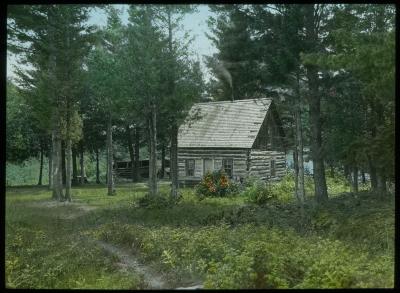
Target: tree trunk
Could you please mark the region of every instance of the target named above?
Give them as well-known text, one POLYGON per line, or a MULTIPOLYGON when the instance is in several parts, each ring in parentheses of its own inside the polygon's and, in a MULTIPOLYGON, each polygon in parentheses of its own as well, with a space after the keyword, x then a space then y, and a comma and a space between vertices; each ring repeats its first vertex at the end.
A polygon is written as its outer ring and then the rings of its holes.
POLYGON ((303 146, 302 130, 301 121, 301 112, 299 111, 296 116, 297 121, 296 125, 297 129, 296 133, 297 135, 297 145, 298 177, 298 196, 300 200, 302 215, 303 213, 305 197, 304 175, 304 167, 303 146))
POLYGON ((96 184, 100 184, 101 183, 100 180, 99 163, 99 150, 100 149, 96 148, 96 184))
POLYGON ((352 188, 352 192, 358 192, 358 169, 356 165, 354 168, 353 166, 353 173, 352 188))
POLYGON ((366 182, 365 173, 363 169, 361 170, 362 182, 364 185, 366 182))
MULTIPOLYGON (((71 178, 72 172, 71 168, 72 162, 72 156, 71 143, 71 139, 67 138, 66 143, 66 179, 65 192, 65 196, 66 200, 71 201, 71 178)), ((68 124, 67 127, 69 127, 68 124)))
MULTIPOLYGON (((324 161, 322 153, 322 133, 320 103, 320 96, 318 88, 318 71, 316 67, 312 65, 307 65, 306 67, 308 83, 309 95, 308 99, 309 103, 310 122, 311 132, 311 148, 312 154, 315 189, 315 198, 317 202, 322 202, 327 200, 328 198, 325 174, 324 161)), ((319 42, 317 26, 320 24, 316 20, 315 8, 313 4, 309 4, 304 6, 305 12, 305 17, 306 39, 309 44, 313 46, 308 53, 314 53, 319 42)))
POLYGON ((297 74, 297 97, 298 95, 297 106, 295 111, 296 125, 296 143, 298 174, 298 196, 300 200, 301 208, 301 213, 302 219, 304 216, 304 205, 305 197, 304 174, 304 167, 303 144, 302 126, 301 115, 301 106, 300 83, 300 79, 298 71, 297 74))
MULTIPOLYGON (((65 200, 71 203, 71 189, 72 169, 72 155, 71 126, 71 122, 70 118, 72 113, 72 105, 71 96, 67 95, 66 100, 66 137, 64 143, 65 151, 64 149, 65 179, 65 200)), ((70 40, 69 29, 67 32, 67 42, 66 47, 69 48, 70 40)))
MULTIPOLYGON (((313 163, 313 167, 315 190, 315 197, 317 202, 322 202, 327 200, 328 198, 323 157, 322 156, 322 132, 321 128, 320 105, 320 98, 318 95, 316 84, 312 84, 311 86, 310 109, 311 140, 311 146, 313 163)), ((312 71, 309 75, 309 80, 317 80, 316 71, 312 71)), ((309 82, 314 83, 315 81, 309 82)))
POLYGON ((161 179, 164 178, 165 168, 165 146, 166 145, 162 144, 161 155, 161 164, 160 177, 161 179))
POLYGON ((57 195, 58 200, 63 201, 64 199, 63 184, 63 180, 62 176, 63 174, 62 169, 63 171, 62 156, 62 144, 61 135, 59 132, 58 137, 58 139, 56 140, 57 150, 57 154, 56 156, 58 159, 57 165, 58 169, 57 180, 58 196, 57 195))
POLYGON ((344 165, 344 175, 346 179, 350 182, 351 182, 350 171, 350 169, 348 165, 344 165))
POLYGON ((52 168, 53 166, 53 162, 52 147, 50 147, 50 150, 48 156, 49 165, 48 172, 49 189, 50 190, 52 190, 53 186, 52 180, 53 174, 52 168))
POLYGON ((55 160, 54 158, 55 163, 53 183, 54 189, 54 194, 56 199, 60 201, 64 199, 63 193, 62 174, 62 158, 61 135, 59 127, 61 126, 57 125, 58 126, 55 130, 55 160))
POLYGON ((370 179, 371 183, 371 189, 372 191, 376 191, 378 190, 377 175, 376 169, 370 156, 368 156, 369 170, 370 179))
MULTIPOLYGON (((179 184, 178 177, 178 144, 177 140, 178 134, 178 129, 177 122, 173 121, 171 126, 170 139, 171 143, 170 144, 170 166, 171 188, 171 196, 176 199, 178 195, 179 184)), ((171 9, 168 9, 168 42, 170 57, 172 61, 173 55, 173 40, 172 19, 171 15, 172 13, 171 9)), ((176 77, 175 73, 174 62, 171 62, 170 73, 168 76, 168 94, 173 97, 175 90, 175 83, 176 77)))
MULTIPOLYGON (((384 115, 383 110, 381 105, 378 101, 373 99, 370 103, 371 112, 370 129, 371 133, 371 137, 373 140, 376 136, 377 129, 376 125, 382 125, 384 122, 384 115)), ((382 183, 379 178, 378 170, 375 164, 376 157, 374 158, 367 154, 369 166, 369 171, 371 183, 371 190, 380 194, 381 194, 382 183)))
POLYGON ((382 175, 379 174, 377 177, 377 189, 381 197, 382 196, 387 192, 386 180, 386 176, 382 175))
POLYGON ((39 173, 38 186, 41 186, 42 185, 42 181, 43 165, 43 152, 44 152, 43 148, 43 144, 41 141, 40 154, 40 169, 39 173))
POLYGON ((298 176, 299 172, 298 165, 297 145, 297 141, 294 149, 293 152, 294 171, 295 178, 294 176, 295 182, 295 197, 298 201, 299 204, 300 202, 298 188, 298 176))
MULTIPOLYGON (((382 196, 387 192, 386 180, 386 177, 384 173, 384 170, 380 167, 376 168, 375 166, 376 182, 376 189, 381 197, 382 196)), ((374 110, 375 112, 377 125, 384 125, 385 123, 384 105, 378 100, 376 100, 374 110)), ((379 31, 383 31, 384 27, 383 9, 381 9, 378 13, 376 30, 379 31)), ((372 137, 376 137, 376 126, 374 125, 372 133, 372 137)))
POLYGON ((77 178, 78 174, 77 167, 77 151, 75 147, 73 147, 72 150, 72 176, 74 184, 77 184, 77 178))
POLYGON ((156 133, 156 112, 155 105, 153 102, 151 106, 151 111, 149 119, 149 141, 150 149, 149 172, 149 187, 150 195, 154 197, 155 196, 157 195, 157 161, 156 146, 157 142, 156 133))
POLYGON ((57 154, 56 133, 55 129, 53 129, 51 134, 51 138, 52 142, 51 141, 52 147, 51 146, 52 168, 51 179, 52 193, 52 197, 53 199, 57 199, 57 186, 56 188, 57 180, 57 176, 58 176, 56 171, 58 167, 57 168, 58 157, 57 159, 57 154))
POLYGON ((85 175, 84 162, 84 154, 83 141, 81 141, 80 144, 80 183, 82 186, 85 182, 84 179, 85 175))
POLYGON ((114 191, 113 168, 113 156, 112 135, 112 125, 111 116, 110 114, 108 119, 107 126, 107 177, 108 193, 106 193, 110 196, 114 195, 115 189, 114 191))
POLYGON ((332 163, 330 166, 330 175, 333 179, 335 175, 334 168, 333 164, 332 163))
MULTIPOLYGON (((55 187, 56 173, 55 174, 56 164, 56 140, 55 135, 56 135, 57 117, 57 113, 52 109, 53 111, 51 119, 51 143, 49 159, 49 187, 52 191, 52 199, 57 199, 57 191, 55 187)), ((53 76, 54 64, 55 52, 54 47, 54 43, 52 42, 48 49, 49 50, 48 59, 48 66, 46 72, 49 76, 53 76)), ((50 9, 48 15, 47 28, 48 36, 51 40, 53 37, 52 29, 53 25, 53 21, 54 17, 50 9)))
POLYGON ((176 124, 174 124, 171 129, 171 135, 170 139, 171 143, 170 150, 170 165, 171 187, 171 196, 177 199, 178 193, 179 184, 178 177, 178 143, 177 139, 178 135, 178 128, 176 124))
POLYGON ((134 156, 134 178, 135 182, 138 182, 140 177, 139 170, 140 156, 139 158, 140 144, 140 133, 139 129, 137 125, 135 125, 135 137, 134 156))
POLYGON ((132 138, 132 134, 130 129, 129 126, 126 126, 126 130, 128 149, 129 153, 131 162, 131 172, 132 172, 131 176, 132 182, 135 182, 134 167, 134 151, 132 138))
POLYGON ((66 183, 66 161, 65 146, 65 142, 63 139, 61 142, 61 150, 62 168, 62 183, 64 187, 66 183))
POLYGON ((87 181, 88 183, 87 179, 85 165, 83 167, 83 181, 86 185, 87 181))

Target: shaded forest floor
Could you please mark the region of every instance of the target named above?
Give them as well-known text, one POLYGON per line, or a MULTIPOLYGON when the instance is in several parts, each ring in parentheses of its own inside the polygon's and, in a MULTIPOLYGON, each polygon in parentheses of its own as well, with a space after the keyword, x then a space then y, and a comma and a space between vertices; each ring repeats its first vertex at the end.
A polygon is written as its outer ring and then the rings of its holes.
MULTIPOLYGON (((301 221, 299 210, 294 201, 286 200, 272 202, 264 206, 249 204, 240 196, 225 198, 209 198, 199 201, 191 189, 182 189, 182 200, 174 207, 154 209, 139 207, 137 200, 147 192, 146 184, 119 184, 116 196, 106 196, 106 186, 73 187, 73 203, 57 203, 50 200, 51 192, 44 187, 19 187, 7 188, 6 199, 6 286, 16 288, 78 288, 125 289, 201 287, 208 288, 337 288, 360 287, 393 287, 394 279, 394 196, 388 195, 383 197, 364 191, 354 194, 345 192, 332 194, 330 201, 322 206, 315 206, 311 200, 306 201, 305 216, 301 221)), ((166 182, 161 184, 160 189, 166 192, 170 185, 166 182)))

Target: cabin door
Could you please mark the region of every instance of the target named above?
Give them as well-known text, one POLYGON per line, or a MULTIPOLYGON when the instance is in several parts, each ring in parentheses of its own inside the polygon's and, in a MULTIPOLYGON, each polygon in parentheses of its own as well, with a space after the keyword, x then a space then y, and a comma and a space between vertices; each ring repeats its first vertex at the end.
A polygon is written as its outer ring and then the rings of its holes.
POLYGON ((208 172, 213 172, 213 163, 212 159, 204 159, 204 163, 203 165, 204 167, 203 174, 206 174, 208 172))

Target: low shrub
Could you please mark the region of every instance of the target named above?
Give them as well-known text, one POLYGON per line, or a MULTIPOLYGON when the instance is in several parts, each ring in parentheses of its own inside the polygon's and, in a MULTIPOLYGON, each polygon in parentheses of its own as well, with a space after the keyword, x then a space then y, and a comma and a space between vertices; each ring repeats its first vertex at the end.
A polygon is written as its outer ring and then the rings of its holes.
MULTIPOLYGON (((350 183, 344 175, 340 173, 339 172, 335 173, 334 177, 331 176, 330 172, 326 172, 326 178, 327 190, 330 196, 331 195, 337 195, 344 192, 349 192, 350 190, 350 183)), ((361 182, 360 184, 360 189, 361 187, 361 182)))
MULTIPOLYGON (((313 235, 301 236, 292 229, 269 228, 264 225, 245 224, 232 226, 222 221, 215 225, 194 227, 190 226, 171 227, 173 226, 148 227, 135 224, 121 224, 116 222, 112 225, 106 225, 97 229, 103 231, 102 239, 125 243, 138 250, 141 260, 148 262, 157 263, 162 271, 178 278, 185 275, 204 280, 204 288, 209 289, 304 288, 346 288, 393 287, 393 257, 387 253, 371 253, 366 249, 345 242, 313 235), (110 233, 111 237, 104 238, 110 233)), ((258 209, 254 206, 243 209, 258 209)))
POLYGON ((159 209, 171 207, 179 203, 181 199, 181 197, 179 194, 177 198, 175 198, 170 195, 166 193, 160 193, 155 196, 152 196, 148 193, 146 193, 144 197, 139 198, 135 203, 135 206, 143 208, 154 209, 159 209))
MULTIPOLYGON (((289 172, 278 181, 270 182, 269 181, 265 182, 259 179, 255 178, 247 178, 244 185, 245 189, 241 194, 248 198, 250 202, 262 205, 269 201, 274 200, 284 203, 292 202, 296 200, 294 193, 295 189, 295 183, 294 176, 293 172, 289 172)), ((314 187, 312 177, 308 176, 305 176, 305 189, 306 195, 311 196, 314 192, 314 187)))
POLYGON ((201 199, 205 197, 223 197, 235 194, 238 192, 239 186, 235 183, 230 180, 223 170, 219 170, 212 172, 207 172, 204 176, 201 182, 195 186, 196 195, 201 199))
MULTIPOLYGON (((130 201, 145 194, 147 187, 136 187, 134 195, 128 188, 119 188, 119 197, 110 197, 98 195, 103 189, 75 189, 75 198, 79 201, 102 207, 74 221, 50 220, 61 211, 56 208, 45 213, 30 206, 23 207, 23 201, 45 200, 51 197, 51 192, 25 188, 7 193, 6 258, 6 283, 8 287, 23 288, 76 288, 141 289, 141 279, 131 271, 128 275, 119 269, 117 257, 111 257, 98 246, 86 241, 86 236, 129 249, 141 263, 146 263, 163 272, 165 279, 180 285, 189 280, 201 281, 206 289, 227 288, 231 289, 260 288, 379 288, 394 287, 394 226, 395 196, 380 198, 374 193, 364 192, 343 194, 330 198, 324 205, 314 206, 306 200, 305 211, 307 226, 305 230, 296 229, 301 223, 297 205, 279 202, 285 192, 294 198, 291 189, 293 185, 286 176, 279 182, 271 183, 269 187, 278 199, 274 202, 274 197, 266 199, 267 205, 244 204, 245 197, 211 197, 199 202, 191 189, 182 190, 182 202, 169 198, 166 185, 160 186, 161 192, 157 197, 144 196, 140 201, 142 207, 133 211, 126 203, 131 202, 138 206, 139 200, 130 201), (163 208, 179 202, 178 206, 163 208)), ((251 182, 240 195, 250 191, 257 183, 251 182)))
MULTIPOLYGON (((288 171, 287 174, 278 181, 274 182, 271 182, 269 187, 271 192, 278 201, 282 202, 288 202, 295 201, 296 199, 294 194, 295 190, 295 176, 293 171, 288 171)), ((350 191, 350 186, 348 182, 344 176, 340 174, 336 174, 335 177, 331 177, 327 172, 326 178, 327 184, 327 189, 330 196, 337 196, 342 193, 350 191)), ((304 185, 306 197, 309 198, 314 196, 314 182, 313 177, 309 175, 304 175, 304 185)), ((259 180, 251 178, 246 181, 246 187, 250 189, 257 185, 259 180)), ((360 184, 359 189, 362 190, 366 189, 366 187, 360 184)))
POLYGON ((252 185, 246 188, 242 194, 246 199, 248 202, 253 203, 260 205, 263 205, 267 203, 272 200, 277 198, 277 195, 274 188, 273 188, 272 184, 265 182, 259 181, 255 181, 252 185))
POLYGON ((247 233, 247 239, 239 249, 227 249, 222 261, 217 261, 208 267, 206 274, 205 288, 222 289, 241 289, 246 288, 250 289, 263 288, 267 289, 280 288, 354 288, 377 287, 389 287, 393 285, 393 270, 391 258, 373 257, 363 252, 359 252, 339 241, 317 238, 306 239, 298 236, 288 231, 282 233, 276 230, 268 230, 260 229, 258 239, 254 239, 254 233, 247 233))

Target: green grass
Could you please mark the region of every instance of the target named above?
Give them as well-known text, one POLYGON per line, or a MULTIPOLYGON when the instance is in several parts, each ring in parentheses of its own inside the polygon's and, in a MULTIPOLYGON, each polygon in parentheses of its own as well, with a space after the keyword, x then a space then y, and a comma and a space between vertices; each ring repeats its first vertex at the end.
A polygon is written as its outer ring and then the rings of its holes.
MULTIPOLYGON (((31 205, 50 200, 51 193, 44 188, 34 187, 36 188, 11 188, 7 190, 6 211, 6 286, 14 288, 105 288, 116 289, 120 288, 131 289, 140 288, 141 284, 139 277, 120 273, 115 267, 115 261, 99 248, 80 237, 81 229, 87 224, 79 218, 75 220, 62 220, 59 216, 74 211, 74 207, 56 207, 50 208, 31 205)), ((88 195, 94 195, 98 189, 88 189, 88 195)), ((102 204, 106 205, 106 200, 101 200, 102 204)), ((75 190, 77 195, 81 190, 75 190)), ((78 194, 75 200, 79 201, 78 194)))
MULTIPOLYGON (((153 209, 140 208, 136 202, 148 191, 145 184, 121 184, 117 186, 117 196, 106 196, 106 186, 93 185, 73 188, 73 205, 48 207, 43 205, 51 199, 51 192, 44 187, 7 187, 6 200, 6 286, 16 288, 72 288, 137 289, 145 286, 138 273, 132 272, 127 273, 118 269, 117 260, 88 239, 100 240, 129 250, 142 262, 163 273, 171 285, 203 281, 205 288, 323 288, 394 287, 394 196, 381 197, 364 191, 356 194, 342 193, 348 187, 339 182, 328 181, 331 198, 327 204, 317 207, 308 198, 305 208, 306 218, 300 222, 300 214, 290 188, 292 182, 287 177, 279 187, 280 198, 263 206, 250 204, 240 195, 227 198, 205 198, 199 202, 192 189, 182 189, 182 200, 174 207, 153 209), (83 213, 79 206, 91 207, 83 213), (68 219, 64 217, 73 214, 79 215, 68 219)), ((170 186, 165 182, 159 185, 162 192, 168 192, 170 186)))
MULTIPOLYGON (((40 161, 37 157, 33 157, 19 164, 7 162, 6 165, 6 186, 37 185, 39 179, 40 161)), ((92 155, 85 154, 84 158, 86 175, 89 182, 96 182, 96 162, 94 156, 92 155)), ((101 153, 99 162, 100 176, 100 181, 105 182, 106 180, 106 165, 105 154, 101 153)), ((48 182, 48 161, 47 157, 44 157, 42 179, 42 184, 47 186, 48 182)), ((80 167, 78 157, 77 161, 78 167, 78 173, 80 167)))
MULTIPOLYGON (((27 185, 36 185, 39 179, 39 175, 40 161, 36 158, 32 158, 25 161, 20 164, 16 164, 7 162, 6 165, 6 186, 27 185)), ((48 184, 48 162, 47 158, 44 158, 42 183, 44 185, 48 184)))
MULTIPOLYGON (((6 186, 37 185, 39 179, 40 161, 38 157, 33 157, 21 163, 16 163, 6 162, 6 186)), ((96 160, 94 154, 85 153, 84 156, 85 171, 88 181, 93 183, 96 182, 96 160)), ((100 182, 106 182, 106 172, 107 168, 106 163, 106 151, 100 151, 99 156, 99 160, 100 182)), ((117 144, 115 146, 117 150, 115 154, 119 160, 130 160, 127 156, 125 147, 117 144)), ((42 182, 43 186, 48 184, 48 160, 46 156, 44 156, 42 182)), ((140 148, 140 159, 142 160, 147 158, 147 147, 140 148)), ((78 172, 80 172, 79 155, 77 158, 78 172)))

